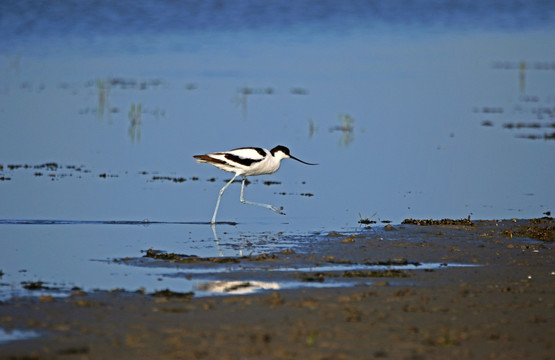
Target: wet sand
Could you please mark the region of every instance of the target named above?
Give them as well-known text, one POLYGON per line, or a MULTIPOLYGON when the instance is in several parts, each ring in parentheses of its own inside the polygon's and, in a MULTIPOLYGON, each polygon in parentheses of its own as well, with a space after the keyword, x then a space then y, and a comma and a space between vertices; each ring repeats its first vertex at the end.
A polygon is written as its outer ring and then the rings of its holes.
POLYGON ((280 253, 256 261, 269 261, 275 267, 296 263, 432 262, 472 264, 480 266, 402 271, 405 275, 337 272, 311 275, 324 284, 340 277, 361 283, 353 287, 285 290, 238 296, 197 297, 172 293, 158 295, 123 292, 76 292, 67 298, 14 299, 0 304, 0 327, 5 329, 34 330, 42 336, 0 345, 0 357, 16 359, 103 359, 107 358, 210 359, 468 359, 552 359, 554 354, 555 286, 555 269, 553 255, 554 219, 545 218, 537 220, 478 221, 471 225, 393 225, 380 232, 369 230, 355 236, 330 233, 305 253, 280 253))

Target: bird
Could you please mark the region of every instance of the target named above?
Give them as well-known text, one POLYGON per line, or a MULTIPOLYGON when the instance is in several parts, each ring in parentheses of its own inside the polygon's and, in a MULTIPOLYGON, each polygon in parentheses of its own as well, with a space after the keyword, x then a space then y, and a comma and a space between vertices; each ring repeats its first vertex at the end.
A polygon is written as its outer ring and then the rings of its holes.
POLYGON ((280 167, 281 160, 288 158, 293 159, 307 165, 318 165, 303 161, 291 155, 289 148, 279 145, 270 150, 258 147, 244 147, 222 152, 216 152, 193 156, 198 163, 207 163, 225 171, 231 172, 236 174, 220 189, 211 223, 213 226, 216 222, 216 218, 222 195, 229 186, 238 176, 242 176, 242 183, 240 197, 240 202, 246 204, 263 207, 273 211, 284 216, 285 214, 282 210, 268 204, 259 203, 248 201, 244 199, 244 189, 247 176, 254 176, 272 174, 276 172, 280 167))

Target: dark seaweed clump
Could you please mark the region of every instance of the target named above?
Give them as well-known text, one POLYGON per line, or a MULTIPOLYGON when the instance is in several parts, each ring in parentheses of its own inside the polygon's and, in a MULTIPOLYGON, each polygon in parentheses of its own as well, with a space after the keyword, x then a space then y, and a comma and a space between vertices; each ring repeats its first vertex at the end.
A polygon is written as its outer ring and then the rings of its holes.
POLYGON ((368 218, 359 218, 361 219, 357 222, 360 224, 366 225, 370 224, 374 224, 378 223, 374 220, 372 220, 368 218))
POLYGON ((26 282, 22 282, 22 287, 28 290, 36 290, 47 289, 47 287, 43 285, 45 284, 44 282, 39 280, 40 281, 26 282))
POLYGON ((153 176, 152 179, 154 181, 161 180, 165 180, 172 181, 178 183, 185 182, 186 180, 186 179, 182 177, 178 177, 160 176, 153 176))
POLYGON ((552 217, 550 217, 551 213, 552 212, 548 211, 544 214, 548 215, 540 218, 535 218, 530 220, 530 223, 535 224, 549 223, 553 221, 555 219, 552 217))
POLYGON ((538 225, 532 225, 530 226, 520 226, 515 229, 507 230, 503 232, 506 235, 513 236, 530 238, 535 239, 546 242, 555 242, 555 226, 551 225, 546 226, 538 225))
POLYGON ((278 259, 278 256, 274 254, 266 254, 264 253, 252 256, 244 256, 239 258, 235 257, 199 257, 195 255, 189 255, 172 253, 168 253, 158 250, 148 249, 143 257, 161 260, 167 260, 171 262, 186 263, 196 263, 209 262, 222 264, 223 263, 239 263, 243 260, 254 261, 269 261, 278 259))
POLYGON ((374 271, 357 270, 355 271, 343 271, 343 277, 351 278, 364 277, 381 278, 386 277, 390 278, 401 277, 408 277, 409 273, 399 270, 374 271))
POLYGON ((175 298, 186 299, 186 300, 190 299, 194 296, 194 292, 184 292, 186 293, 180 292, 175 292, 168 289, 164 289, 166 290, 162 290, 156 291, 150 294, 151 296, 158 297, 175 298))
POLYGON ((462 225, 473 226, 476 224, 471 221, 470 216, 465 219, 443 219, 439 220, 429 219, 407 219, 403 220, 402 224, 417 225, 421 226, 442 225, 462 225))

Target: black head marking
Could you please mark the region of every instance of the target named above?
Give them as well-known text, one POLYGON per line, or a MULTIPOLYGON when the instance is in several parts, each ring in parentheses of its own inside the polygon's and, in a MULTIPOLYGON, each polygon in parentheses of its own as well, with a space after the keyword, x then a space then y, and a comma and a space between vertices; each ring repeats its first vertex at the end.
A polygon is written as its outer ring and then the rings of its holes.
POLYGON ((273 156, 279 151, 280 151, 289 156, 290 156, 290 151, 287 147, 280 145, 277 146, 270 150, 270 152, 272 155, 273 156))
POLYGON ((283 152, 285 154, 290 158, 305 164, 310 165, 316 165, 318 164, 308 163, 297 158, 291 155, 289 150, 288 148, 284 146, 278 145, 270 151, 273 157, 279 151, 283 152))

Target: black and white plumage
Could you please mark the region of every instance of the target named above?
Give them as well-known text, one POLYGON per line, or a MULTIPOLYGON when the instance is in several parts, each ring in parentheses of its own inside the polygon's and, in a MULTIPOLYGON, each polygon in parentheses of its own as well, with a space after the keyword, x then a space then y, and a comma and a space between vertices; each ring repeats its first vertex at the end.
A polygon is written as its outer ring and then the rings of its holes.
POLYGON ((260 175, 273 174, 279 169, 281 161, 287 157, 308 165, 317 165, 305 162, 291 155, 287 147, 279 145, 270 150, 256 147, 249 147, 234 149, 229 151, 212 153, 192 156, 200 163, 208 163, 218 168, 226 171, 235 173, 235 176, 220 190, 215 210, 210 224, 215 224, 216 217, 222 195, 226 189, 235 179, 239 175, 243 176, 240 199, 242 203, 264 207, 269 209, 279 214, 285 215, 281 210, 271 205, 267 204, 256 203, 244 200, 243 196, 246 177, 260 175))

